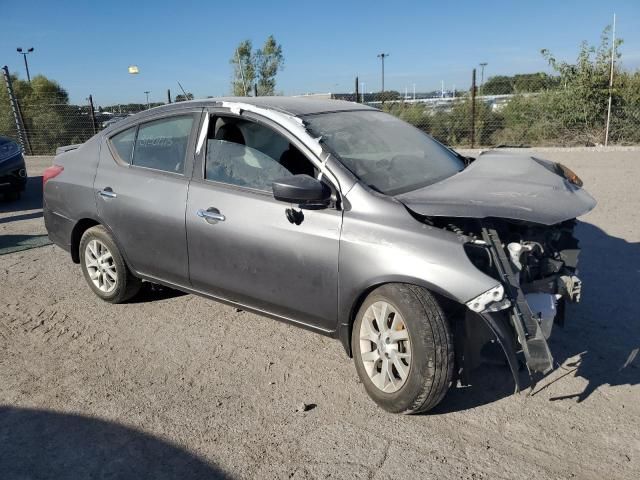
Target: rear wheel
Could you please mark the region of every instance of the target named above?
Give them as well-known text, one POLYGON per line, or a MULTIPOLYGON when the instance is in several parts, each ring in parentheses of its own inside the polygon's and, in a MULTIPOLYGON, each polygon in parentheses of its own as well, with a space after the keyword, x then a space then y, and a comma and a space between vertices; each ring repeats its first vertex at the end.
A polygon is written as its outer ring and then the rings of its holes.
POLYGON ((80 261, 84 276, 88 284, 97 296, 110 303, 121 303, 127 301, 137 294, 141 286, 141 280, 137 278, 131 273, 110 234, 103 226, 99 225, 85 231, 80 242, 80 261))
POLYGON ((451 384, 454 370, 454 351, 452 335, 445 315, 434 296, 427 289, 407 284, 387 284, 378 288, 371 293, 360 308, 353 326, 352 347, 357 372, 368 394, 379 406, 393 413, 416 413, 426 411, 434 407, 442 400, 451 384))

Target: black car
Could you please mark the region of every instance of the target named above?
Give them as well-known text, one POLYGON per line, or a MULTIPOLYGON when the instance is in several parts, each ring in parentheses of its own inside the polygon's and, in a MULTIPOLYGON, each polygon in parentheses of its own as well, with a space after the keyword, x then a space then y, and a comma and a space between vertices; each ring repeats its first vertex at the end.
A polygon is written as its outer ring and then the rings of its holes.
POLYGON ((0 193, 8 200, 16 200, 25 189, 27 178, 27 172, 21 146, 13 140, 7 137, 0 136, 0 193))

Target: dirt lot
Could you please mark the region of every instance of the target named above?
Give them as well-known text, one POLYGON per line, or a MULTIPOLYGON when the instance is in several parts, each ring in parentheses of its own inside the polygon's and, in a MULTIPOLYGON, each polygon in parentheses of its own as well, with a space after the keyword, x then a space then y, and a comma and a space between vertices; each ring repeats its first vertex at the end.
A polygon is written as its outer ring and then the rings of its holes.
POLYGON ((569 310, 567 327, 556 330, 550 346, 560 366, 530 392, 511 395, 512 384, 506 367, 484 367, 474 376, 475 386, 453 389, 434 412, 420 416, 394 416, 379 410, 367 397, 339 342, 194 296, 148 289, 132 304, 111 306, 99 301, 85 284, 79 269, 62 250, 50 245, 9 253, 19 245, 44 243, 38 177, 51 159, 29 159, 29 194, 19 203, 0 205, 0 478, 17 478, 269 478, 386 478, 640 479, 640 286, 640 150, 601 152, 581 151, 545 151, 541 156, 565 163, 581 175, 600 205, 578 226, 583 248, 581 275, 584 281, 583 303, 569 310), (299 411, 302 402, 310 405, 309 411, 299 411))

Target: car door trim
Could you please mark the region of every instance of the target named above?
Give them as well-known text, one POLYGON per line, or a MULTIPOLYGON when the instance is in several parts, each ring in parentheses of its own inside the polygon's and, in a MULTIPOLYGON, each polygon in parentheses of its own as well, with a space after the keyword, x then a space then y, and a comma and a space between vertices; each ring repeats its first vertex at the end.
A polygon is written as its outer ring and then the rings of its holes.
POLYGON ((198 295, 228 305, 238 308, 242 310, 264 316, 310 330, 331 337, 336 338, 337 333, 337 329, 327 329, 289 317, 273 313, 267 310, 261 309, 227 299, 226 297, 216 296, 190 286, 177 284, 146 274, 140 272, 136 272, 141 279, 155 283, 191 294, 198 295))

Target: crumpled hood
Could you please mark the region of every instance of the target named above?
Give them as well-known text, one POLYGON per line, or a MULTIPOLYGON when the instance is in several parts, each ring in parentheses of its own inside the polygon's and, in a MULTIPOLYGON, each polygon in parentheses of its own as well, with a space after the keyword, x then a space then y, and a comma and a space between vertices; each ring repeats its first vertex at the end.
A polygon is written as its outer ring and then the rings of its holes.
POLYGON ((419 215, 477 218, 493 217, 520 220, 549 225, 554 224, 583 215, 595 207, 596 201, 583 189, 573 185, 548 167, 552 164, 543 160, 536 160, 532 156, 500 151, 491 151, 483 153, 463 171, 438 183, 394 197, 419 215))

